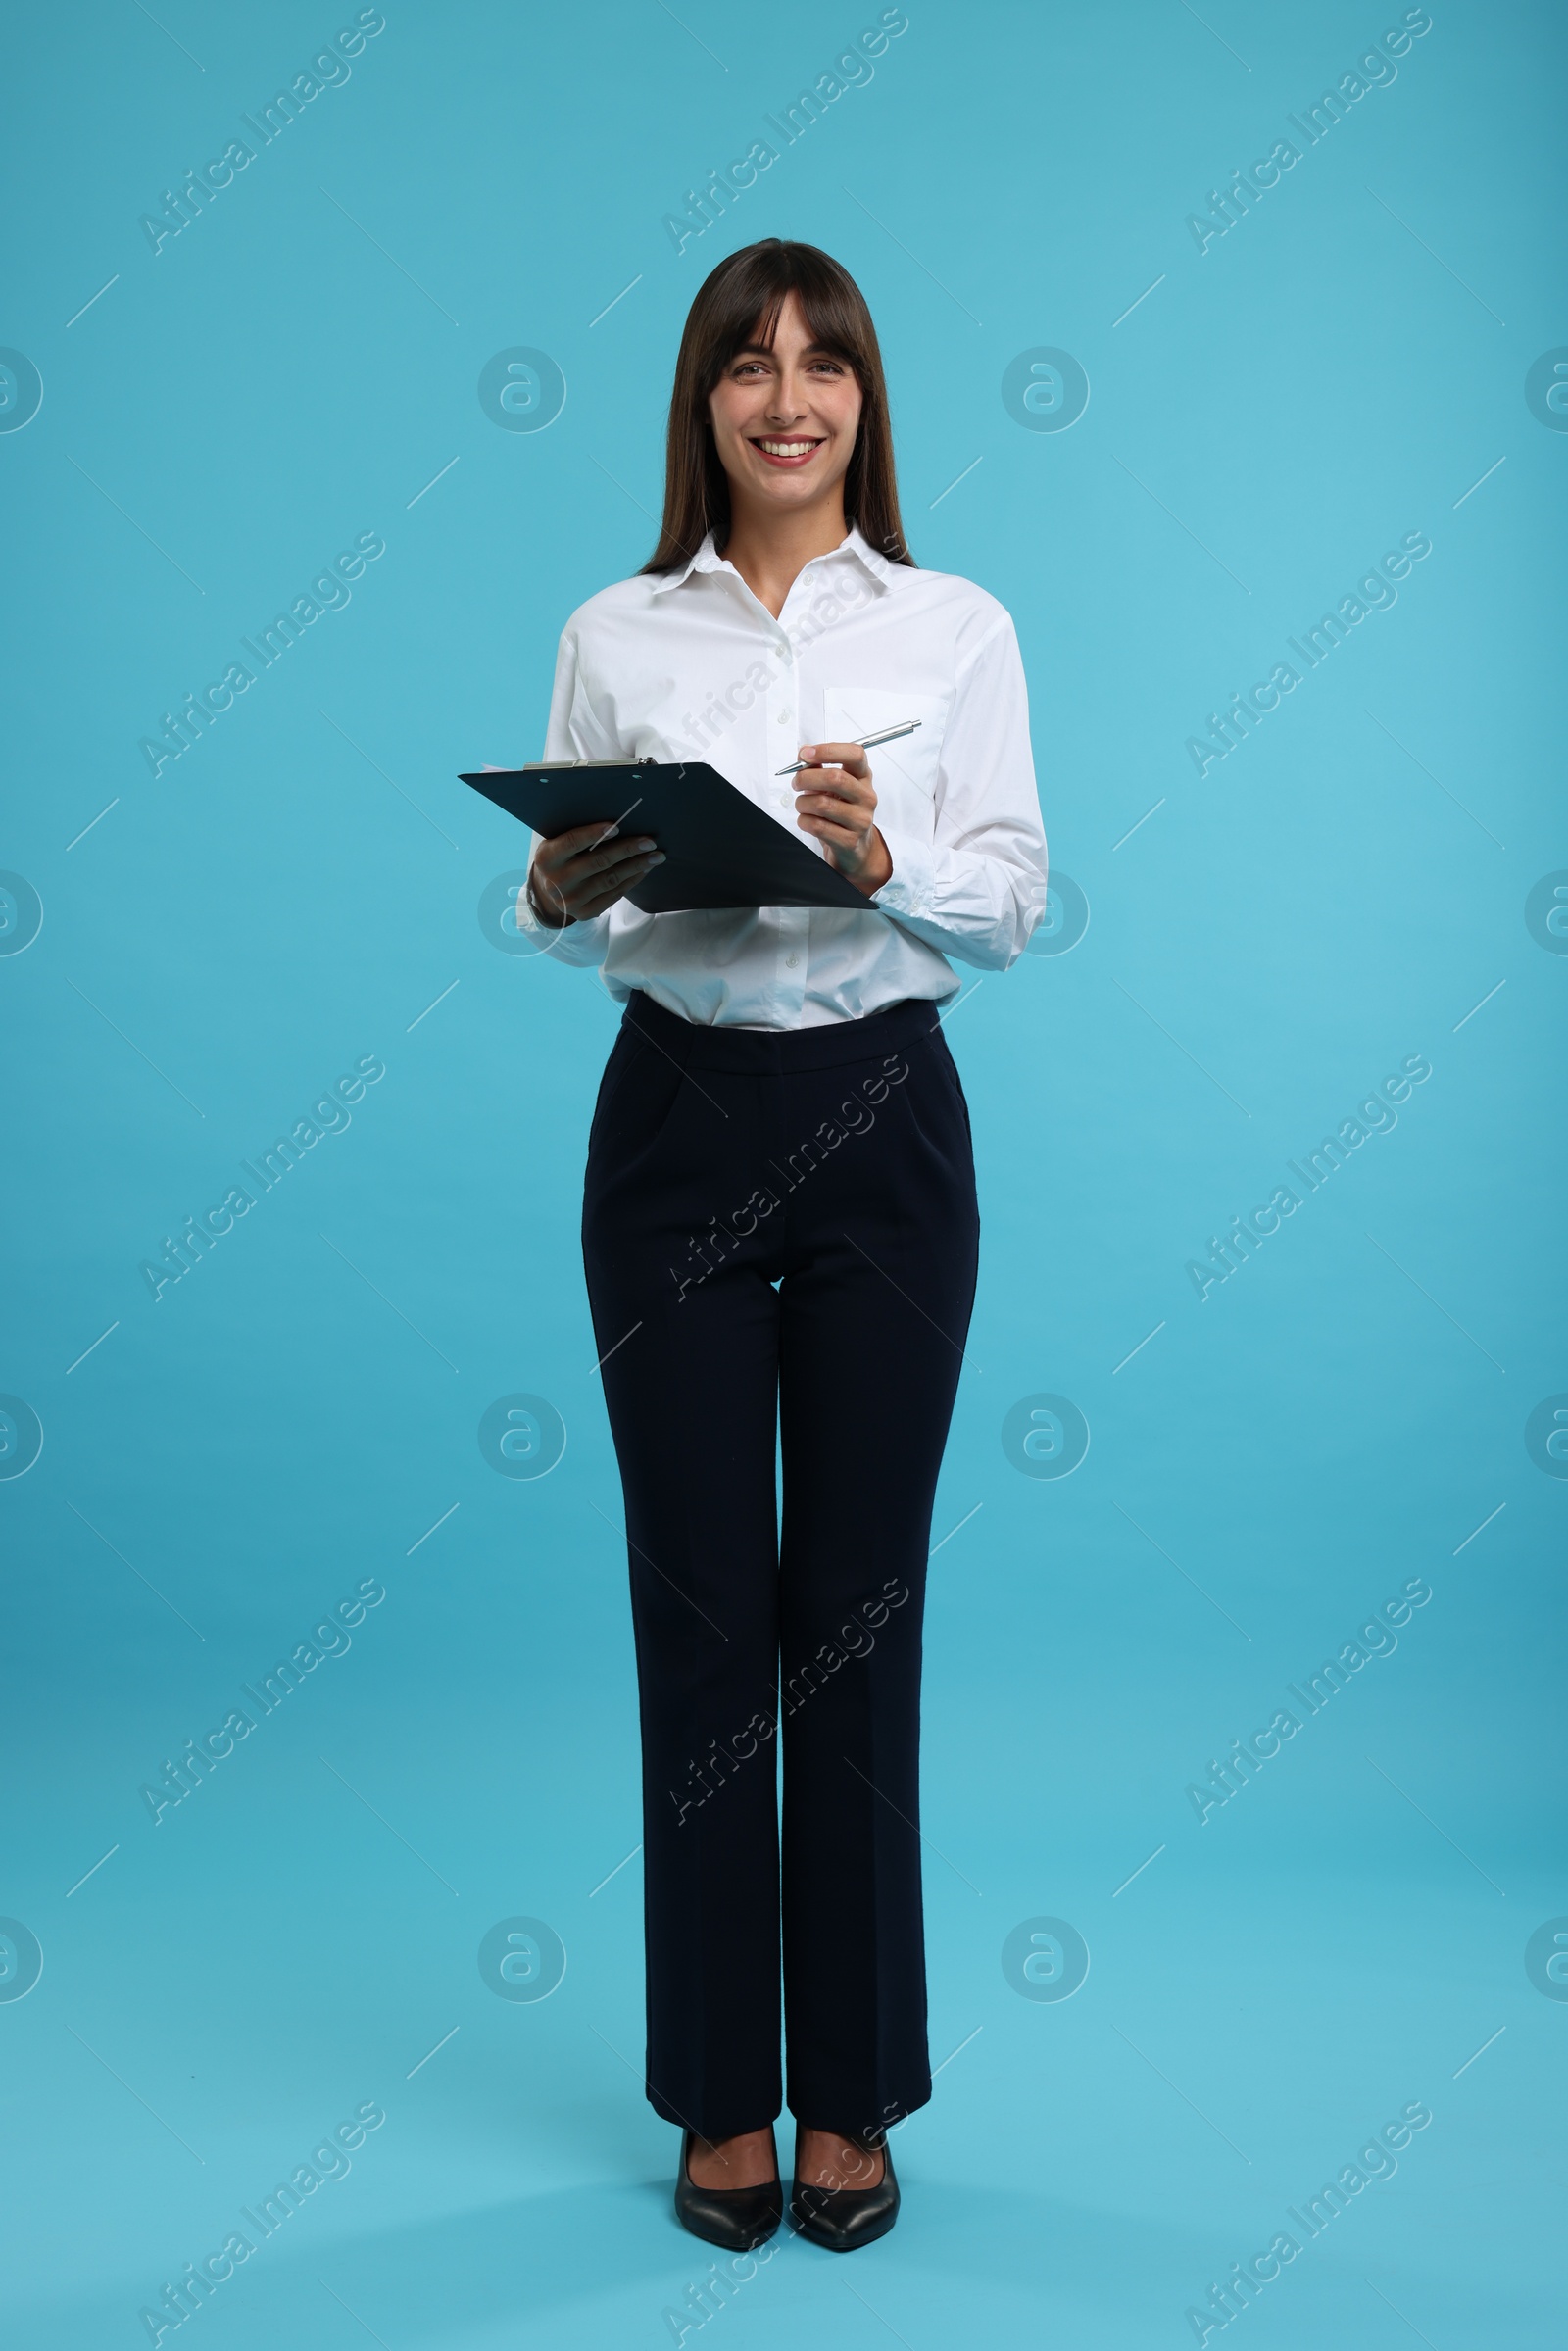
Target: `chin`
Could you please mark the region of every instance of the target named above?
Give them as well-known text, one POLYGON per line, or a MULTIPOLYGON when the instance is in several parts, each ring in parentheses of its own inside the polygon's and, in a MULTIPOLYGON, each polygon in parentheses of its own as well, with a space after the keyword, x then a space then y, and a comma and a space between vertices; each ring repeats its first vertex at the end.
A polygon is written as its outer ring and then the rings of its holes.
POLYGON ((812 504, 831 491, 839 477, 808 474, 780 474, 768 471, 758 486, 776 503, 784 505, 812 504))

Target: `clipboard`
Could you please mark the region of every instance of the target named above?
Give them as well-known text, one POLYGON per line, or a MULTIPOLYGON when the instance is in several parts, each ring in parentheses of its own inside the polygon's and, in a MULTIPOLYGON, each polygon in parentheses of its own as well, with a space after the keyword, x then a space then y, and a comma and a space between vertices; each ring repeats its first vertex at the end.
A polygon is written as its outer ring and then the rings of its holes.
POLYGON ((878 913, 882 911, 799 835, 791 833, 704 761, 624 760, 537 762, 514 769, 465 773, 459 779, 545 838, 595 821, 653 838, 665 857, 626 897, 643 913, 773 906, 820 906, 878 913))

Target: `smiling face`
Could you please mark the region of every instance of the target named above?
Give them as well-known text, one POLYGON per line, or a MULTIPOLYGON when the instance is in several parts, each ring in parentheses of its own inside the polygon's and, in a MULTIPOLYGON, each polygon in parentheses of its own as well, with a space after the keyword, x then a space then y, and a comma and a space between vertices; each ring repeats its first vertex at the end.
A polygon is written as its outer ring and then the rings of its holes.
POLYGON ((842 485, 854 452, 862 404, 860 387, 850 364, 814 343, 795 294, 790 293, 781 307, 771 348, 747 347, 730 360, 709 399, 716 451, 729 481, 734 514, 798 513, 829 501, 842 509, 842 485))

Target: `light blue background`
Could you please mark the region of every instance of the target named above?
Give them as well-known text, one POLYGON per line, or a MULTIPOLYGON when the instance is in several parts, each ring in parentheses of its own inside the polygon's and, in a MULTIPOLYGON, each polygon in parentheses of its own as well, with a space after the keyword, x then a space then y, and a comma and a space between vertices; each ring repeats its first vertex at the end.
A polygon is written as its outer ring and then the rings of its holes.
POLYGON ((619 1505, 577 1254, 585 1127, 616 1013, 593 976, 496 952, 475 909, 520 840, 455 773, 538 755, 560 624, 651 550, 668 380, 686 305, 723 252, 769 232, 821 242, 857 274, 881 329, 915 557, 979 579, 1017 618, 1051 850, 1093 907, 1081 944, 984 980, 948 1025, 973 1108, 985 1231, 982 1286, 939 1506, 929 1621, 924 1832, 937 2099, 896 2140, 907 2202, 897 2234, 850 2266, 791 2244, 702 2332, 729 2346, 1020 2343, 1151 2351, 1409 2100, 1435 2120, 1246 2315, 1252 2349, 1559 2340, 1564 2005, 1531 1987, 1523 1946, 1568 1900, 1547 1818, 1560 1771, 1562 1522, 1568 1492, 1526 1453, 1528 1412, 1568 1384, 1560 1294, 1562 960, 1526 931, 1526 893, 1568 859, 1561 781, 1563 435, 1525 406, 1530 362, 1563 342, 1562 19, 1548 6, 1442 5, 1398 71, 1201 255, 1184 220, 1402 13, 1365 5, 909 6, 909 28, 715 226, 677 256, 661 219, 823 70, 876 8, 395 6, 353 69, 155 257, 137 223, 354 11, 94 4, 14 28, 4 341, 42 371, 42 410, 0 447, 9 516, 6 819, 0 857, 41 895, 43 930, 0 974, 11 1050, 4 1388, 41 1416, 42 1457, 0 1494, 8 1553, 4 1910, 42 1941, 42 1981, 0 2014, 11 2099, 3 2161, 18 2339, 103 2351, 362 2100, 388 2120, 203 2312, 207 2346, 656 2345, 709 2259, 667 2212, 675 2136, 642 2101, 639 1860, 637 1754, 619 1505), (1410 530, 1434 552, 1242 748, 1199 781, 1184 740, 1410 530), (1200 1302, 1183 1265, 1409 1054, 1433 1076, 1242 1271, 1200 1302), (155 1304, 137 1267, 362 1054, 387 1075, 204 1263, 155 1304), (196 746, 153 780, 137 742, 363 531, 387 553, 196 746), (1183 1790, 1413 1575, 1433 1599, 1237 1800, 1200 1825, 1183 1790), (136 1790, 367 1576, 388 1595, 333 1659, 155 1828, 136 1790), (475 1964, 487 1929, 524 1913, 561 1935, 567 1974, 543 2004, 494 1998, 475 1964), (494 1475, 475 1439, 486 1406, 520 1390, 562 1413, 566 1454, 541 1482, 494 1475), (1093 1438, 1069 1479, 1019 1476, 999 1442, 1007 1409, 1035 1391, 1070 1396, 1093 1438), (475 396, 484 363, 514 344, 550 353, 568 393, 548 432, 499 431, 475 396), (1037 344, 1072 352, 1093 389, 1071 431, 1022 431, 999 392, 1007 362, 1037 344), (1071 1921, 1093 1961, 1070 2001, 1021 1999, 1000 1966, 1008 1933, 1039 1914, 1071 1921))

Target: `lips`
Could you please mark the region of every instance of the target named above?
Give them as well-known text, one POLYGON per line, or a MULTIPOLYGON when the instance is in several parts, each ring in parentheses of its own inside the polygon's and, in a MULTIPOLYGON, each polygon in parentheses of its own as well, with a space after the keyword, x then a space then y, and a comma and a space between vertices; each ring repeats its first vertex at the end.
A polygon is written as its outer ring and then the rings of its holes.
POLYGON ((752 438, 750 445, 770 465, 784 469, 797 468, 808 463, 822 445, 822 437, 768 437, 752 438))

